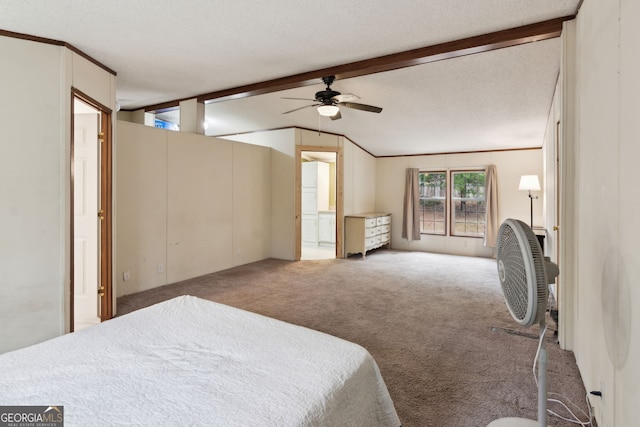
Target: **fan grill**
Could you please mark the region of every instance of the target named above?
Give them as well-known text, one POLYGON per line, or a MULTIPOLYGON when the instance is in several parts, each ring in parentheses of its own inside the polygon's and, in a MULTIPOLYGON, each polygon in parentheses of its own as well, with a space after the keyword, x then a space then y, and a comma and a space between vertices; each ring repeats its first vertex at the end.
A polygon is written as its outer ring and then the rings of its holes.
POLYGON ((512 302, 509 306, 511 313, 518 321, 522 321, 527 314, 529 297, 528 293, 527 276, 524 261, 516 234, 511 227, 507 227, 499 236, 499 243, 498 252, 500 279, 503 292, 506 298, 512 302))
POLYGON ((509 310, 516 321, 522 325, 529 326, 544 319, 547 297, 547 284, 543 254, 535 235, 527 225, 517 220, 507 220, 500 228, 498 238, 498 249, 497 254, 499 275, 502 289, 509 310))

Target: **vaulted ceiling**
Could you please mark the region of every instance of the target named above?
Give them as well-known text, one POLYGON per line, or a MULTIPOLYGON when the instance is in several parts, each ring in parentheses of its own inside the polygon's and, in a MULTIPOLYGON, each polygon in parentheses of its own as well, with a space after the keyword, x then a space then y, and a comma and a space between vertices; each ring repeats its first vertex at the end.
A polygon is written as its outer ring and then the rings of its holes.
POLYGON ((344 135, 376 156, 540 147, 559 71, 561 47, 558 35, 562 20, 575 15, 580 0, 422 0, 406 1, 376 0, 325 0, 321 2, 244 0, 229 1, 179 0, 121 0, 99 1, 0 0, 0 29, 67 42, 117 72, 117 99, 123 110, 173 105, 179 100, 197 97, 206 103, 207 135, 223 135, 294 126, 344 135), (314 93, 325 88, 320 77, 331 74, 338 76, 331 89, 359 96, 358 102, 383 107, 379 114, 342 107, 340 121, 322 117, 311 107, 287 114, 282 113, 314 102, 282 99, 286 97, 314 99, 314 93))

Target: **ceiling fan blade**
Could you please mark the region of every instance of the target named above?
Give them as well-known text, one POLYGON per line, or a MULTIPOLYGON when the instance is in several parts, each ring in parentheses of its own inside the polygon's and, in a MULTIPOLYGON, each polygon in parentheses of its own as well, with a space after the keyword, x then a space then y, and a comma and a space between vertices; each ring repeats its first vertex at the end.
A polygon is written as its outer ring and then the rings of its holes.
POLYGON ((293 109, 282 113, 282 114, 286 114, 300 110, 305 108, 317 106, 322 104, 310 104, 305 106, 293 109))
POLYGON ((331 120, 336 120, 341 119, 341 114, 339 110, 335 115, 331 116, 330 117, 331 120))
POLYGON ((346 107, 370 112, 379 113, 382 111, 382 108, 374 106, 364 104, 349 102, 339 102, 338 104, 346 107))
POLYGON ((341 94, 333 97, 332 99, 339 103, 353 101, 360 99, 357 95, 349 93, 345 93, 347 94, 341 94))
POLYGON ((311 102, 316 101, 315 99, 305 98, 287 97, 281 97, 281 99, 298 100, 313 101, 311 102))

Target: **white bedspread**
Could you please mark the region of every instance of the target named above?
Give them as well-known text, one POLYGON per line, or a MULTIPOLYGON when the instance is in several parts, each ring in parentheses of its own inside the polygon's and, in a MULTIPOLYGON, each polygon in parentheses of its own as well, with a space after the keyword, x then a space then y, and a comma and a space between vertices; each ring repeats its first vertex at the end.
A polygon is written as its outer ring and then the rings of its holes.
POLYGON ((183 296, 111 320, 90 328, 0 356, 0 405, 63 405, 66 426, 169 425, 256 426, 399 426, 400 423, 374 358, 361 346, 329 335, 195 297, 183 296))

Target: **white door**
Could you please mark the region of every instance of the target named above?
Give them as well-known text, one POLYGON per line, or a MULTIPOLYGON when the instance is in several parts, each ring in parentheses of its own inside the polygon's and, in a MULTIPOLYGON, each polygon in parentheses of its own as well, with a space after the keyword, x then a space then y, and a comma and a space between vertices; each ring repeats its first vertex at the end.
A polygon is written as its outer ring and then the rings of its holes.
POLYGON ((74 182, 74 322, 74 331, 96 324, 100 322, 99 312, 100 298, 98 294, 99 272, 99 250, 100 246, 98 217, 99 203, 99 148, 98 143, 99 121, 99 112, 86 112, 89 106, 76 99, 74 106, 74 156, 73 160, 74 182))

